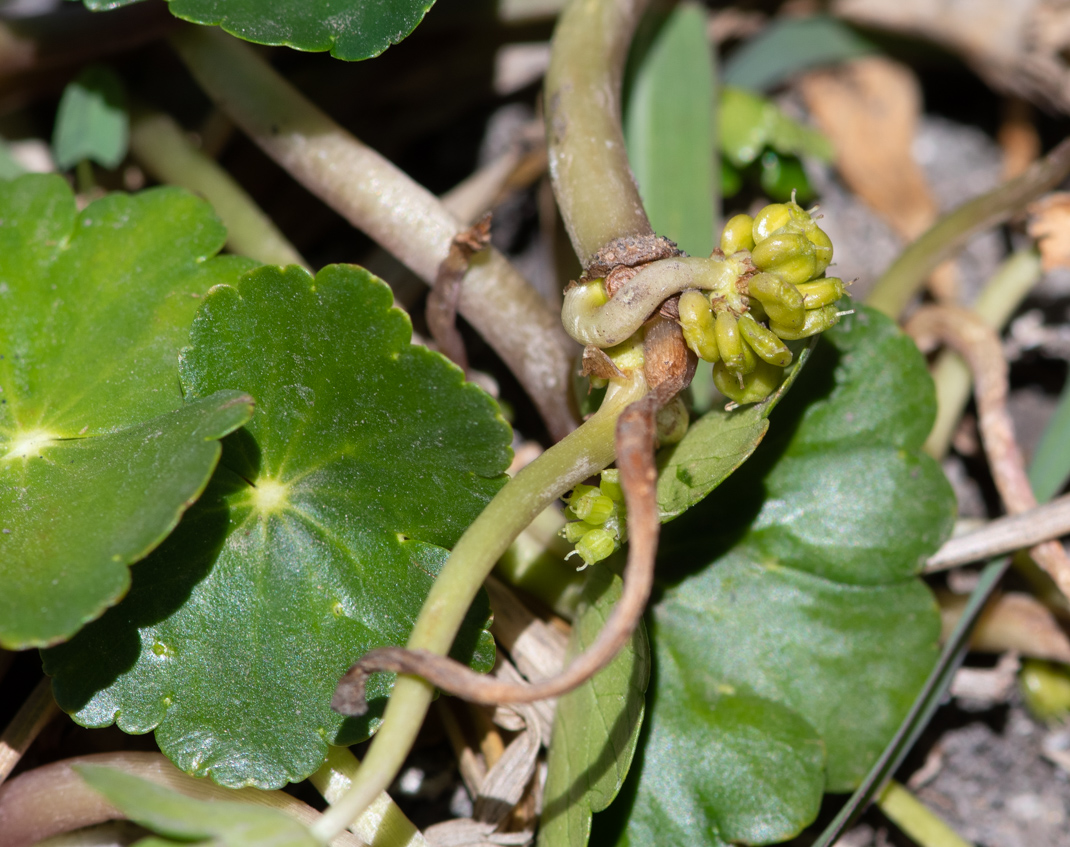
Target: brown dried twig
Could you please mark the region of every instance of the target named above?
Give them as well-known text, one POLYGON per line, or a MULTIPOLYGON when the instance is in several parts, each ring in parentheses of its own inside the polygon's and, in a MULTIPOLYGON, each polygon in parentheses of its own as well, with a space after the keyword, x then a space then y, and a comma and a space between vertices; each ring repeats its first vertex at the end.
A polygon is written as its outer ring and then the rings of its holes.
POLYGON ((454 236, 447 256, 440 265, 427 300, 426 309, 426 319, 431 333, 440 351, 466 372, 468 371, 468 360, 463 339, 456 325, 457 312, 461 296, 462 284, 472 256, 486 248, 490 242, 491 213, 486 213, 477 223, 454 236))
MULTIPOLYGON (((922 349, 929 349, 941 342, 953 348, 965 359, 973 374, 980 432, 995 484, 1009 513, 1016 514, 1029 510, 1037 505, 1025 471, 1025 467, 1006 406, 1008 387, 1008 368, 997 333, 976 315, 965 309, 947 306, 931 306, 920 309, 904 327, 922 349)), ((1070 598, 1070 559, 1059 541, 1048 541, 1029 548, 1034 560, 1050 575, 1064 595, 1070 598)))
POLYGON ((644 344, 644 373, 651 392, 625 409, 616 426, 616 455, 628 516, 629 547, 621 597, 594 643, 557 676, 529 684, 513 682, 479 674, 457 661, 423 650, 410 650, 400 647, 384 647, 367 652, 340 680, 331 707, 342 714, 359 715, 366 711, 365 686, 370 673, 385 671, 419 676, 446 692, 479 704, 524 703, 555 697, 572 690, 608 665, 630 638, 644 610, 651 590, 660 524, 656 498, 656 412, 689 383, 695 369, 695 358, 685 346, 678 325, 659 317, 649 325, 644 344))

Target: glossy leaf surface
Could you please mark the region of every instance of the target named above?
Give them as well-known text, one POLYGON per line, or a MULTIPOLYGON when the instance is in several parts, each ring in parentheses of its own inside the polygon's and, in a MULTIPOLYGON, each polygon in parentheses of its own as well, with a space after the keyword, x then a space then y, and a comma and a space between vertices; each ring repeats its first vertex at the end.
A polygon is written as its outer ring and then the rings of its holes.
POLYGON ((613 805, 604 826, 618 828, 617 843, 711 843, 773 844, 791 837, 815 817, 823 791, 846 791, 857 785, 898 726, 936 658, 939 618, 932 596, 914 573, 949 533, 954 519, 954 497, 936 465, 919 451, 936 409, 923 358, 889 321, 864 308, 824 335, 798 382, 772 418, 770 435, 749 462, 708 498, 664 530, 659 565, 664 590, 651 615, 654 656, 648 735, 640 747, 641 772, 625 786, 631 802, 613 805))
MULTIPOLYGON (((260 44, 289 46, 304 51, 330 51, 334 57, 345 60, 360 60, 376 56, 411 33, 433 4, 435 0, 168 0, 171 12, 178 17, 194 23, 220 26, 227 32, 245 40, 260 44)), ((90 10, 114 9, 140 0, 83 0, 90 10)))
POLYGON ((102 795, 128 818, 157 834, 176 840, 148 839, 152 845, 185 843, 203 841, 217 847, 317 847, 320 842, 300 823, 277 809, 248 803, 207 801, 195 799, 119 770, 98 765, 80 764, 73 767, 90 787, 102 795))
MULTIPOLYGON (((573 847, 586 844, 590 834, 592 813, 607 808, 619 791, 630 766, 642 721, 650 662, 649 645, 642 622, 629 643, 604 670, 578 688, 558 700, 549 755, 545 798, 538 839, 539 847, 573 847)), ((620 596, 622 581, 605 562, 591 569, 574 624, 567 661, 584 650, 594 641, 620 596)))
MULTIPOLYGON (((58 701, 86 726, 117 724, 128 733, 155 731, 160 747, 180 768, 230 786, 277 787, 316 771, 330 743, 352 743, 376 728, 392 679, 378 674, 369 683, 370 715, 346 720, 328 707, 335 685, 349 665, 374 646, 404 644, 429 587, 451 546, 499 488, 510 458, 509 433, 492 400, 439 355, 410 344, 411 327, 386 286, 359 267, 331 266, 314 279, 300 268, 261 268, 246 276, 238 287, 220 286, 206 298, 182 361, 182 379, 193 397, 225 389, 245 390, 257 397, 257 413, 247 428, 226 440, 223 460, 211 486, 164 546, 136 570, 134 587, 126 601, 72 642, 46 654, 58 701)), ((486 604, 474 607, 453 654, 486 671, 493 661, 493 641, 484 630, 486 604)))
POLYGON ((251 412, 250 400, 233 392, 183 407, 177 358, 203 294, 215 284, 235 281, 251 263, 237 258, 210 258, 222 245, 226 234, 206 203, 176 189, 159 189, 136 195, 111 194, 78 213, 70 189, 59 177, 30 175, 0 185, 0 585, 0 645, 13 648, 44 645, 67 638, 118 600, 129 585, 128 565, 141 558, 165 537, 208 481, 220 453, 216 439, 244 423, 251 412))

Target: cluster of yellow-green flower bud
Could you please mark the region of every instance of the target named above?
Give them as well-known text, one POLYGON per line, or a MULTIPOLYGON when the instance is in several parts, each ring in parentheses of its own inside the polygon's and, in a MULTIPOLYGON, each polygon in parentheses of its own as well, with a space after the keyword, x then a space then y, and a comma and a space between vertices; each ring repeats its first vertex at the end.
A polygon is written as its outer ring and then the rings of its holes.
POLYGON ((680 322, 685 340, 698 357, 714 364, 713 379, 718 389, 734 403, 754 403, 770 395, 779 386, 784 369, 792 360, 792 353, 783 342, 805 338, 821 332, 838 322, 840 314, 835 305, 846 289, 841 279, 823 277, 833 255, 832 243, 806 210, 794 202, 767 205, 754 217, 742 213, 727 221, 719 247, 727 257, 747 252, 757 272, 722 290, 703 291, 691 289, 682 293, 679 302, 680 322))
POLYGON ((626 539, 625 505, 619 479, 619 471, 612 469, 603 470, 599 486, 577 485, 567 499, 566 517, 570 519, 561 532, 562 536, 576 547, 574 551, 584 561, 584 567, 605 559, 621 546, 626 539))

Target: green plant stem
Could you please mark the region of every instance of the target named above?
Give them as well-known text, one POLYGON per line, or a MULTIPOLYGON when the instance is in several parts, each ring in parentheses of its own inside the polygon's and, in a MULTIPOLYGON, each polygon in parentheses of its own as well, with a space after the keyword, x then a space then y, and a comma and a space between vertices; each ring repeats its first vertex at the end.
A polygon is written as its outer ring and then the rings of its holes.
MULTIPOLYGON (((365 843, 374 847, 426 847, 428 842, 415 826, 396 805, 387 793, 383 792, 348 829, 355 834, 365 843)), ((328 750, 327 758, 323 766, 308 779, 329 804, 336 802, 349 790, 361 763, 346 747, 330 746, 328 750)))
POLYGON ((4 781, 32 743, 53 717, 59 712, 52 694, 51 681, 48 677, 43 677, 0 736, 0 784, 4 781))
POLYGON ((651 236, 653 232, 629 166, 621 124, 621 80, 631 38, 649 0, 575 0, 563 11, 553 37, 553 48, 545 84, 550 172, 561 214, 583 268, 607 244, 619 238, 651 236))
MULTIPOLYGON (((630 382, 613 386, 599 410, 578 429, 552 447, 510 480, 458 541, 424 603, 406 647, 411 650, 422 649, 445 656, 477 591, 510 544, 547 506, 577 484, 608 466, 615 458, 615 422, 626 407, 646 393, 646 383, 638 370, 630 382)), ((342 831, 391 784, 411 748, 433 698, 434 687, 420 678, 402 675, 397 678, 380 727, 357 774, 350 792, 330 808, 312 830, 325 843, 342 831)))
POLYGON ((894 318, 899 316, 936 266, 950 258, 974 235, 1000 223, 1021 211, 1038 196, 1060 183, 1070 172, 1070 138, 1061 143, 1045 157, 1032 165, 1025 173, 987 193, 965 203, 939 219, 929 230, 903 251, 870 292, 867 304, 894 318))
MULTIPOLYGON (((269 66, 249 46, 213 27, 189 27, 175 36, 172 43, 201 87, 264 151, 310 191, 393 254, 427 283, 432 285, 454 239, 465 228, 443 206, 437 198, 331 120, 269 66)), ((490 249, 475 256, 464 279, 459 311, 506 362, 534 401, 554 437, 561 438, 575 427, 567 397, 574 346, 561 329, 558 317, 498 251, 490 249)))
POLYGON ((878 797, 877 803, 883 813, 921 847, 972 847, 906 788, 894 780, 890 780, 878 797))
POLYGON ((130 137, 131 152, 148 173, 161 182, 180 186, 203 196, 213 207, 227 228, 228 235, 227 246, 233 252, 248 256, 265 264, 310 266, 294 247, 228 172, 194 146, 180 126, 166 114, 141 110, 132 115, 130 137))
MULTIPOLYGON (((998 331, 1002 329, 1025 297, 1041 277, 1040 256, 1031 248, 1016 252, 1005 261, 985 286, 973 309, 984 321, 998 331)), ((938 409, 936 421, 924 447, 928 454, 939 460, 946 454, 954 432, 971 393, 973 379, 965 362, 957 353, 946 351, 939 355, 932 369, 932 375, 935 383, 938 409)))

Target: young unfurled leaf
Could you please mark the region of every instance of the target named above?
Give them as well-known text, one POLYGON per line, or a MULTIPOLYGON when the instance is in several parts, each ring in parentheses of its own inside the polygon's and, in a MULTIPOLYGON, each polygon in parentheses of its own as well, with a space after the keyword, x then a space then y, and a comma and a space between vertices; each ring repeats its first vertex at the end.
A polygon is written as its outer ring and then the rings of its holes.
POLYGON ((207 483, 220 453, 218 439, 242 424, 252 412, 251 398, 233 390, 184 406, 178 378, 178 355, 202 296, 213 285, 235 281, 252 263, 235 257, 209 258, 224 245, 225 232, 206 204, 178 189, 159 189, 136 195, 111 194, 77 213, 72 193, 60 177, 30 175, 0 185, 0 587, 0 645, 10 648, 47 645, 68 637, 123 596, 130 582, 128 567, 158 545, 207 483))
POLYGON ((58 167, 63 170, 73 167, 82 160, 91 160, 106 168, 116 168, 126 155, 129 137, 129 118, 126 107, 126 100, 121 81, 113 71, 100 65, 86 68, 63 92, 57 113, 52 144, 54 157, 58 167))
POLYGON ((796 385, 772 417, 769 437, 747 464, 714 493, 664 530, 659 567, 665 591, 652 610, 655 680, 649 700, 649 734, 641 745, 642 772, 629 779, 630 804, 617 803, 595 827, 620 828, 617 843, 644 844, 656 840, 677 843, 774 843, 790 838, 814 818, 823 791, 849 791, 864 775, 906 713, 936 658, 939 618, 933 598, 915 574, 950 531, 955 511, 953 496, 937 465, 919 451, 936 412, 932 385, 919 352, 885 317, 861 308, 824 335, 796 385))
MULTIPOLYGON (((182 359, 182 378, 191 397, 226 389, 246 390, 257 398, 257 413, 246 429, 228 438, 221 466, 209 489, 164 546, 135 570, 135 585, 123 603, 69 644, 45 654, 58 702, 86 726, 118 725, 132 734, 154 730, 162 750, 182 769, 226 784, 274 787, 306 777, 322 763, 328 743, 352 744, 377 726, 392 680, 380 674, 369 685, 370 714, 358 720, 341 718, 329 705, 335 685, 348 666, 373 647, 403 644, 447 550, 501 486, 510 456, 510 434, 493 401, 438 354, 410 344, 411 327, 384 284, 359 267, 331 266, 313 278, 300 268, 261 268, 247 275, 237 287, 219 286, 205 299, 182 359)), ((485 604, 474 606, 453 655, 486 670, 494 660, 485 604)))

